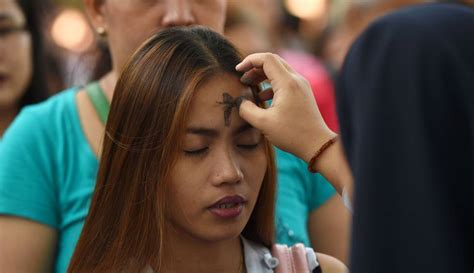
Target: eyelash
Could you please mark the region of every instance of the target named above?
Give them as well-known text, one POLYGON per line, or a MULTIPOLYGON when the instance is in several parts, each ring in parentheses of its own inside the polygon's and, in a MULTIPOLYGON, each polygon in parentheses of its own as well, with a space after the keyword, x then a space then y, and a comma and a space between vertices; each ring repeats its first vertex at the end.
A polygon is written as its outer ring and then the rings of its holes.
POLYGON ((201 149, 190 151, 184 151, 186 155, 191 156, 198 156, 202 155, 208 151, 208 147, 206 147, 201 149))
MULTIPOLYGON (((208 152, 209 147, 206 147, 201 149, 190 151, 184 151, 187 156, 199 156, 203 155, 208 152)), ((237 147, 245 150, 250 151, 256 149, 259 145, 259 143, 255 143, 257 144, 243 145, 237 145, 237 147)))
POLYGON ((255 143, 257 144, 243 145, 237 145, 239 148, 247 150, 252 150, 257 148, 259 144, 260 143, 255 143))

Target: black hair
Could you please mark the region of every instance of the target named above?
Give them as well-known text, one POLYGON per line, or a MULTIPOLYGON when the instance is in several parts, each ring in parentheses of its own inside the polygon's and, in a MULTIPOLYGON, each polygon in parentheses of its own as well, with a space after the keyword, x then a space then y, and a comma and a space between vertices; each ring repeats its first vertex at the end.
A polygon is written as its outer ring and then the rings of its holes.
POLYGON ((46 42, 45 34, 46 21, 54 12, 54 7, 49 0, 17 0, 18 5, 26 18, 26 30, 30 33, 32 40, 32 77, 26 91, 19 104, 19 109, 27 105, 36 103, 46 99, 52 92, 57 90, 52 90, 53 86, 56 88, 63 88, 63 83, 58 56, 53 55, 46 42))

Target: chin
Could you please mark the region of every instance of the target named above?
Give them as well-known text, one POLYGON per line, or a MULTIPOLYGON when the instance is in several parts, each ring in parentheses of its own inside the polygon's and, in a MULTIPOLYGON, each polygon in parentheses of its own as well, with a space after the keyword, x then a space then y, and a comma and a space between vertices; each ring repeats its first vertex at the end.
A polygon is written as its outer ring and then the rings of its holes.
POLYGON ((239 221, 232 223, 215 223, 211 225, 206 225, 202 227, 194 229, 191 235, 196 239, 204 241, 208 243, 214 243, 227 241, 232 240, 240 236, 246 224, 239 221))
POLYGON ((210 242, 214 242, 231 240, 239 237, 245 227, 245 223, 235 222, 237 223, 216 224, 211 226, 207 226, 200 230, 199 234, 195 234, 203 240, 210 242))

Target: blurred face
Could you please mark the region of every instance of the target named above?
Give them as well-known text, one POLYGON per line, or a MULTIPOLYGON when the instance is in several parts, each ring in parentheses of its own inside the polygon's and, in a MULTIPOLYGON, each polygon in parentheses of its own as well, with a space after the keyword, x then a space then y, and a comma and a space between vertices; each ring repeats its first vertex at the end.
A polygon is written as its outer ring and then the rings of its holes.
POLYGON ((239 116, 235 106, 229 114, 229 106, 222 102, 228 102, 240 96, 252 97, 250 89, 243 86, 235 76, 224 74, 212 78, 199 87, 191 106, 185 133, 179 143, 179 154, 177 162, 173 168, 167 199, 168 208, 167 217, 172 228, 177 234, 209 242, 236 238, 241 233, 248 221, 254 208, 267 167, 267 162, 263 140, 261 133, 242 120, 239 116), (227 110, 228 116, 224 118, 227 110))
POLYGON ((225 17, 227 0, 103 0, 99 8, 101 15, 95 19, 95 23, 96 27, 100 26, 105 27, 107 34, 107 39, 111 51, 115 69, 119 71, 128 58, 141 43, 152 34, 161 29, 173 26, 201 25, 206 26, 218 32, 223 32, 225 17))
POLYGON ((250 24, 241 23, 243 24, 233 26, 233 27, 226 29, 226 37, 231 41, 234 46, 240 50, 242 54, 247 55, 259 52, 264 52, 271 51, 271 46, 268 38, 264 32, 257 29, 250 24))
POLYGON ((0 3, 0 107, 16 107, 28 86, 32 76, 32 42, 29 33, 25 30, 26 20, 15 0, 2 0, 0 3))

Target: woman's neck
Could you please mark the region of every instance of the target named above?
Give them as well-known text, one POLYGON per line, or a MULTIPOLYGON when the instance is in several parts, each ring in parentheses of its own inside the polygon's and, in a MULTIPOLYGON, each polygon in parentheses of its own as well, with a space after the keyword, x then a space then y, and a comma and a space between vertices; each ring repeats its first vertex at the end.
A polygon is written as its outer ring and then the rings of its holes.
POLYGON ((164 268, 162 272, 185 273, 219 273, 223 272, 230 273, 235 273, 246 272, 245 268, 243 252, 240 237, 217 242, 212 242, 199 239, 189 234, 183 234, 175 230, 170 230, 165 239, 163 252, 164 268))
POLYGON ((16 107, 5 107, 1 106, 0 111, 0 138, 1 138, 8 127, 14 119, 15 117, 18 113, 18 108, 16 107))
POLYGON ((101 78, 99 81, 100 86, 104 92, 106 96, 109 101, 109 103, 112 99, 116 83, 117 83, 118 78, 117 73, 116 73, 113 71, 111 71, 101 78))

